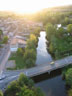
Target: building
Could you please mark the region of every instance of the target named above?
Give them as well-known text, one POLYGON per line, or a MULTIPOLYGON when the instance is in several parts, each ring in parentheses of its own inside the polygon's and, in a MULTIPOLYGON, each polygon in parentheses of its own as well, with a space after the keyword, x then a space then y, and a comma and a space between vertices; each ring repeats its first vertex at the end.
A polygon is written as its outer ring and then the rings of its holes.
POLYGON ((25 48, 26 44, 26 41, 23 40, 18 38, 14 38, 11 43, 10 48, 11 53, 12 52, 16 52, 18 48, 25 48))

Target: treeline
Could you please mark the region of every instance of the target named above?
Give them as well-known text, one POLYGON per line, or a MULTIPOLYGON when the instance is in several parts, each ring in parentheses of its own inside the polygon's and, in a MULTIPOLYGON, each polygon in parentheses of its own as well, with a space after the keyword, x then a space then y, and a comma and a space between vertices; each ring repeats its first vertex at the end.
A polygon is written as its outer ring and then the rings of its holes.
POLYGON ((46 9, 44 10, 43 10, 35 14, 32 19, 36 21, 41 22, 45 25, 48 23, 54 24, 58 24, 62 23, 66 16, 67 17, 68 17, 72 15, 72 12, 54 12, 53 10, 49 11, 46 9))
POLYGON ((17 80, 10 83, 10 85, 8 85, 8 86, 5 90, 4 95, 0 90, 0 96, 44 96, 44 93, 39 89, 41 88, 36 88, 34 85, 34 84, 33 80, 32 80, 28 78, 23 74, 21 74, 17 80))
POLYGON ((36 21, 40 22, 39 21, 44 23, 42 24, 46 25, 48 22, 54 24, 63 22, 61 21, 65 19, 64 18, 69 16, 72 15, 72 8, 71 10, 72 6, 60 6, 62 7, 58 7, 48 8, 44 9, 34 14, 20 14, 22 15, 12 12, 5 12, 7 11, 0 12, 0 18, 8 18, 9 17, 19 19, 23 19, 21 18, 25 19, 24 18, 28 20, 36 21))
POLYGON ((26 45, 24 56, 24 61, 25 63, 27 68, 35 66, 36 56, 36 52, 37 42, 37 38, 33 33, 32 35, 31 33, 30 38, 27 42, 27 47, 26 45))
POLYGON ((38 43, 38 39, 40 31, 40 28, 39 27, 35 29, 34 32, 31 33, 29 40, 27 40, 27 45, 25 49, 24 58, 25 63, 27 68, 35 66, 36 58, 37 54, 37 50, 36 50, 38 43))
POLYGON ((72 17, 71 17, 67 16, 69 17, 65 17, 61 24, 63 25, 61 26, 67 26, 68 24, 72 24, 72 17))
POLYGON ((72 54, 72 42, 71 44, 72 40, 72 24, 69 24, 67 27, 67 29, 65 29, 62 27, 58 28, 55 26, 51 24, 47 24, 46 27, 46 37, 48 42, 47 43, 48 47, 49 45, 48 49, 51 54, 52 54, 55 59, 58 59, 63 57, 68 56, 72 54))

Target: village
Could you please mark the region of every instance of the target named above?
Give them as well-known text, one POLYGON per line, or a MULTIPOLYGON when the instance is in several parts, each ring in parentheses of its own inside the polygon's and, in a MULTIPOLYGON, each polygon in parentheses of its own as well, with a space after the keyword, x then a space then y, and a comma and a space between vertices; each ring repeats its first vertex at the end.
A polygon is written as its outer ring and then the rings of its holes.
MULTIPOLYGON (((25 48, 26 46, 26 42, 29 37, 31 32, 36 28, 38 27, 42 27, 44 25, 40 22, 36 22, 28 21, 25 19, 20 20, 22 19, 18 20, 20 19, 14 19, 10 17, 6 18, 5 19, 3 18, 0 19, 0 30, 2 30, 2 33, 1 38, 3 38, 5 36, 9 37, 8 38, 8 43, 4 44, 5 43, 1 44, 0 44, 2 47, 0 49, 0 56, 1 54, 0 59, 0 63, 2 63, 2 62, 4 59, 5 54, 8 55, 7 51, 8 52, 9 50, 10 53, 7 59, 8 59, 11 54, 16 52, 18 48, 25 48)), ((7 61, 3 63, 5 63, 7 62, 7 63, 5 67, 3 65, 3 68, 6 68, 13 67, 14 61, 8 61, 10 62, 7 61)), ((2 39, 1 40, 2 42, 2 39)), ((0 65, 1 67, 1 64, 0 65)))

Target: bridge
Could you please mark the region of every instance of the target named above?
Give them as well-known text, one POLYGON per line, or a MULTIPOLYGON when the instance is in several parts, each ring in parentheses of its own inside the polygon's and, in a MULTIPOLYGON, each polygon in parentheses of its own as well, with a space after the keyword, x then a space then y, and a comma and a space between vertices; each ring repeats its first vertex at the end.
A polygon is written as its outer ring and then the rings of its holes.
POLYGON ((71 64, 72 64, 72 56, 68 56, 70 57, 66 57, 66 58, 55 61, 54 60, 54 64, 49 64, 51 63, 47 64, 49 63, 43 65, 32 68, 27 70, 25 73, 28 77, 32 77, 35 76, 48 72, 50 75, 50 72, 57 69, 62 68, 71 64))
POLYGON ((0 80, 0 89, 2 89, 3 90, 6 85, 10 83, 8 82, 10 82, 17 79, 19 77, 20 73, 24 73, 26 76, 31 77, 35 76, 48 72, 49 73, 54 70, 61 68, 62 68, 71 64, 72 64, 72 56, 68 56, 68 57, 58 60, 54 61, 54 64, 49 64, 51 63, 47 64, 49 63, 42 65, 31 68, 23 70, 11 71, 7 71, 2 74, 6 75, 6 78, 2 80, 0 80))

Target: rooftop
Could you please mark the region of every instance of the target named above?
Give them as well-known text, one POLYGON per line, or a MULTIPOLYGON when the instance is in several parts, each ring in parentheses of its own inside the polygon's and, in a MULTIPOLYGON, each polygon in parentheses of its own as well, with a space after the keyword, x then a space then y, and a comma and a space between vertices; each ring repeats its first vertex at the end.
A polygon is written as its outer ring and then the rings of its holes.
POLYGON ((11 43, 13 45, 18 44, 16 43, 22 44, 26 44, 26 41, 23 40, 18 38, 14 38, 11 43))

